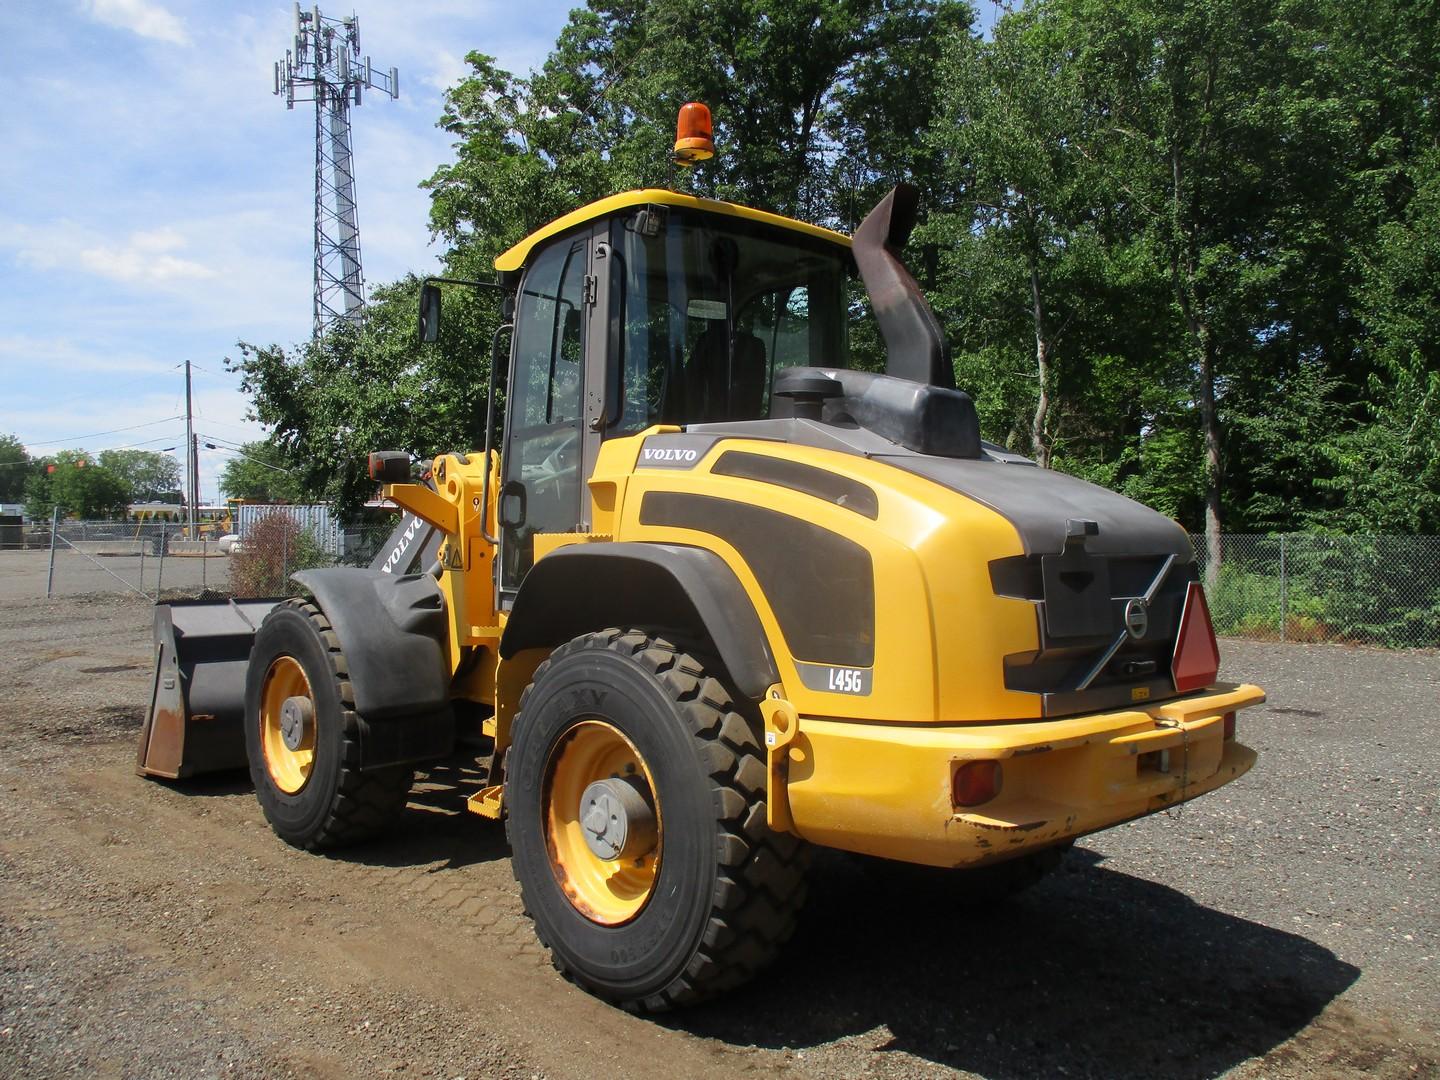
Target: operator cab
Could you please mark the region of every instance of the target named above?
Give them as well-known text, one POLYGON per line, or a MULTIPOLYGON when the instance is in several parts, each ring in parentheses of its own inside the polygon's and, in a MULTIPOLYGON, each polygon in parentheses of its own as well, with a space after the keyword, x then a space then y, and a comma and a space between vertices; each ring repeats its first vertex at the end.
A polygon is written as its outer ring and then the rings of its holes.
POLYGON ((604 438, 632 435, 652 426, 760 420, 769 416, 777 373, 791 367, 844 368, 848 361, 846 291, 852 265, 848 237, 774 215, 669 191, 628 192, 581 209, 543 228, 495 261, 505 283, 518 283, 508 389, 501 500, 501 593, 512 593, 534 561, 534 534, 587 529, 589 509, 585 486, 604 438))
POLYGON ((773 227, 686 210, 653 207, 611 220, 611 243, 621 260, 623 287, 619 307, 620 334, 621 414, 607 432, 632 434, 654 424, 687 424, 752 420, 767 417, 776 371, 795 366, 844 367, 847 357, 845 306, 848 251, 832 242, 781 233, 773 227))

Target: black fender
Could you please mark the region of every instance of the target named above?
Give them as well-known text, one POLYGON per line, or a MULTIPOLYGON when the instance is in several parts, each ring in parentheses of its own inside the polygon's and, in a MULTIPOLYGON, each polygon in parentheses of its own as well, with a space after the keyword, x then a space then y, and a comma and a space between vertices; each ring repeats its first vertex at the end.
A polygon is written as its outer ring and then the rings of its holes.
POLYGON ((609 542, 563 546, 538 561, 523 579, 502 635, 499 654, 506 660, 525 649, 556 646, 585 633, 609 627, 662 627, 697 633, 709 641, 739 692, 756 702, 769 687, 780 680, 758 613, 738 578, 720 556, 704 548, 656 543, 609 542))
POLYGON ((361 728, 361 769, 442 757, 454 747, 454 717, 448 701, 451 678, 446 645, 448 630, 444 597, 436 581, 429 574, 397 575, 359 567, 333 567, 300 571, 291 577, 312 595, 334 628, 349 665, 348 675, 361 728))

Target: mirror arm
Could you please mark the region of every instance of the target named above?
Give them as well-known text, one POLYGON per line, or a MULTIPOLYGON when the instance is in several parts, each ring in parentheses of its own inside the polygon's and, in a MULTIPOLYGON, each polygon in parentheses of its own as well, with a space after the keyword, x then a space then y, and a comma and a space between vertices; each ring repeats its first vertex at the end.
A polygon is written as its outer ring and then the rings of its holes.
POLYGON ((502 292, 508 292, 507 287, 497 282, 492 282, 468 279, 461 279, 445 277, 432 277, 423 278, 422 286, 426 284, 451 284, 462 285, 480 288, 487 288, 502 292))
POLYGON ((421 283, 420 318, 418 329, 421 343, 433 343, 440 339, 440 304, 441 292, 438 286, 442 284, 462 285, 478 289, 492 289, 502 294, 502 317, 507 319, 511 316, 509 308, 513 301, 513 290, 498 282, 430 276, 423 279, 421 283), (426 302, 432 295, 434 299, 433 326, 427 327, 426 317, 429 310, 426 302))

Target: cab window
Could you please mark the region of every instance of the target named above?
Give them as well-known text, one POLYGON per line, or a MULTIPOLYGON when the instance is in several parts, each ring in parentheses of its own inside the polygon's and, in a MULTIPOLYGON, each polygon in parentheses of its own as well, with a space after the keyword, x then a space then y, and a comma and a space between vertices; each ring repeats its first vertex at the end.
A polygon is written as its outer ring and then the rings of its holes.
POLYGON ((624 270, 621 347, 622 417, 610 433, 633 433, 655 423, 683 424, 758 419, 769 414, 770 392, 777 370, 796 365, 843 367, 847 364, 845 289, 849 255, 841 245, 753 222, 649 206, 612 224, 612 245, 621 253, 624 270))
POLYGON ((556 243, 539 254, 525 275, 518 300, 510 404, 510 436, 503 462, 505 481, 502 491, 502 588, 515 588, 533 563, 535 533, 572 531, 580 521, 581 412, 583 397, 583 310, 587 244, 581 239, 556 243))

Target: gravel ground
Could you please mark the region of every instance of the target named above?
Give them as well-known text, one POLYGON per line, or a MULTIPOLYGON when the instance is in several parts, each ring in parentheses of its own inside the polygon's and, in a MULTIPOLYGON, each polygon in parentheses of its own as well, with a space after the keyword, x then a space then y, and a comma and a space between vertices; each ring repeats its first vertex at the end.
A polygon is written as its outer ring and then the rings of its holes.
POLYGON ((768 1072, 799 1077, 1191 1077, 1440 1076, 1440 859, 1436 819, 1440 748, 1440 655, 1225 642, 1225 676, 1265 685, 1271 701, 1242 715, 1240 737, 1262 753, 1258 767, 1239 782, 1181 809, 1085 839, 1052 877, 1006 907, 979 913, 957 909, 943 880, 837 854, 819 860, 801 930, 774 970, 727 1000, 657 1021, 624 1016, 555 977, 521 913, 500 829, 463 812, 467 774, 440 769, 424 780, 394 838, 333 859, 302 854, 272 837, 242 777, 171 786, 135 777, 133 744, 148 690, 150 608, 136 598, 25 600, 0 588, 0 641, 15 673, 0 718, 0 1076, 203 1077, 215 1076, 678 1077, 768 1072))

